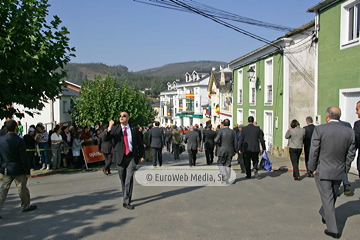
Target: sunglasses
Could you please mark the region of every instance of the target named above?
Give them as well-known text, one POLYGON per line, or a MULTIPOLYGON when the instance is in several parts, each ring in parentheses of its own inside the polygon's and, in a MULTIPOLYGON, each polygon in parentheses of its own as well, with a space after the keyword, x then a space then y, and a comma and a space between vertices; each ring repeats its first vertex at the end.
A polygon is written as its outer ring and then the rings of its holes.
POLYGON ((120 115, 120 117, 127 117, 127 115, 123 114, 125 115, 120 115))

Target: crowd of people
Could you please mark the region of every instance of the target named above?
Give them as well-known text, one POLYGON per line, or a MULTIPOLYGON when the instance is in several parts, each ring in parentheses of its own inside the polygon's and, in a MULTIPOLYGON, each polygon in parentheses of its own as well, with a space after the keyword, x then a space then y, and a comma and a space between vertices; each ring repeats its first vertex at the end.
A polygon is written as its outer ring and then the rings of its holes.
MULTIPOLYGON (((27 177, 30 173, 30 168, 51 169, 51 157, 53 170, 62 167, 78 167, 81 161, 80 146, 98 145, 98 150, 104 153, 106 164, 103 168, 104 175, 110 174, 110 166, 114 162, 117 166, 123 194, 123 207, 130 210, 134 209, 131 200, 133 188, 133 175, 139 162, 152 161, 155 168, 162 165, 162 150, 166 145, 166 150, 173 153, 174 161, 179 160, 179 154, 185 150, 183 143, 187 145, 188 158, 190 167, 196 166, 197 153, 205 149, 206 163, 210 166, 214 161, 214 156, 218 156, 217 163, 224 182, 229 181, 232 158, 237 155, 242 172, 246 174, 246 178, 252 178, 251 163, 252 161, 254 176, 258 177, 260 151, 267 152, 263 132, 250 115, 248 118, 248 125, 235 125, 234 129, 230 129, 230 120, 226 119, 214 130, 210 123, 203 128, 202 124, 185 128, 176 126, 161 128, 159 121, 144 128, 129 125, 130 114, 126 112, 120 112, 119 125, 114 126, 115 122, 111 120, 108 125, 91 127, 63 126, 57 125, 48 133, 42 123, 30 126, 27 133, 23 137, 23 126, 13 120, 6 121, 0 132, 0 171, 4 176, 0 194, 0 211, 12 181, 16 182, 22 203, 22 212, 36 210, 36 205, 30 205, 29 191, 26 186, 27 177), (40 166, 39 155, 41 160, 40 166)), ((335 205, 341 182, 344 182, 344 193, 348 194, 350 190, 350 185, 347 174, 355 157, 355 151, 360 148, 360 121, 356 121, 352 130, 350 124, 340 120, 341 110, 337 107, 329 107, 326 111, 326 124, 314 126, 311 116, 306 118, 307 126, 301 128, 299 122, 295 119, 291 121, 290 127, 284 137, 289 140, 289 154, 294 169, 293 174, 294 180, 300 180, 299 167, 299 159, 304 147, 307 177, 314 177, 322 202, 319 212, 326 227, 325 234, 338 239, 340 235, 336 222, 335 205)), ((360 119, 360 100, 356 106, 356 113, 360 119)), ((357 162, 360 179, 359 157, 357 162)))

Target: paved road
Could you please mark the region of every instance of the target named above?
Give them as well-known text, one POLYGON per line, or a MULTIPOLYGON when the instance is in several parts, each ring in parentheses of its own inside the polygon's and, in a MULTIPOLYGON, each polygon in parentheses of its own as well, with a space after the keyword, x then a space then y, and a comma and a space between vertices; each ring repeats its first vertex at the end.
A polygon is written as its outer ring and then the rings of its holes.
MULTIPOLYGON (((136 209, 132 211, 123 208, 118 173, 114 170, 112 176, 106 176, 100 171, 64 173, 45 177, 33 178, 28 181, 33 203, 38 205, 38 210, 27 213, 20 213, 20 202, 15 185, 11 188, 3 210, 0 214, 3 218, 0 222, 0 239, 123 239, 290 239, 331 239, 323 233, 325 228, 318 213, 320 198, 312 178, 304 178, 300 181, 294 181, 290 171, 260 172, 261 179, 247 179, 237 169, 237 181, 230 186, 218 187, 147 187, 135 183, 133 198, 136 209)), ((359 239, 360 205, 359 196, 360 181, 356 181, 356 175, 350 174, 350 179, 354 192, 349 196, 342 195, 337 201, 337 213, 339 217, 339 223, 343 231, 342 239, 359 239)), ((163 153, 167 165, 187 165, 187 154, 181 154, 181 163, 174 163, 168 152, 163 153)), ((272 157, 275 169, 282 166, 289 167, 291 160, 272 157)), ((206 162, 203 153, 199 153, 199 161, 203 166, 206 162)))

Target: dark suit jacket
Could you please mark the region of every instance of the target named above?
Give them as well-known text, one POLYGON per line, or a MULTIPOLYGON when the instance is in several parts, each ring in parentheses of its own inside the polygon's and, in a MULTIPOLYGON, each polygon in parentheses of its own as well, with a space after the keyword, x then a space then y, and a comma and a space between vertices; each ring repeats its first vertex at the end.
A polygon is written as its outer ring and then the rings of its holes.
POLYGON ((252 124, 248 124, 247 126, 243 127, 241 136, 240 141, 240 151, 245 152, 260 152, 259 141, 260 141, 263 150, 266 150, 263 133, 260 127, 256 126, 252 124))
POLYGON ((343 180, 345 171, 347 173, 355 156, 355 136, 354 131, 338 122, 329 122, 329 123, 320 125, 315 127, 312 137, 311 144, 308 166, 310 171, 317 171, 320 179, 333 180, 343 180))
POLYGON ((106 136, 107 134, 106 129, 104 132, 100 133, 98 143, 98 151, 104 154, 111 154, 113 149, 113 141, 106 141, 106 136))
POLYGON ((304 146, 304 150, 306 151, 310 151, 311 139, 315 126, 314 124, 310 124, 304 127, 305 131, 305 138, 303 140, 304 146))
POLYGON ((187 143, 187 149, 190 150, 197 150, 198 147, 199 149, 199 141, 200 143, 199 137, 199 133, 194 130, 186 133, 184 138, 184 142, 187 143))
MULTIPOLYGON (((118 165, 120 165, 123 159, 124 153, 124 147, 123 132, 120 124, 112 128, 110 132, 107 132, 105 140, 110 142, 113 138, 114 147, 113 145, 113 162, 117 164, 118 165)), ((137 165, 139 162, 140 158, 144 158, 145 153, 142 138, 140 134, 141 134, 137 127, 131 127, 132 140, 133 154, 135 162, 137 165)))
POLYGON ((162 148, 165 144, 164 134, 162 128, 158 127, 153 127, 155 128, 150 129, 149 138, 150 143, 152 148, 162 148))
POLYGON ((215 146, 215 138, 217 134, 216 132, 210 129, 206 130, 204 130, 203 133, 203 141, 205 145, 205 148, 214 148, 215 146))
POLYGON ((354 124, 354 129, 353 127, 355 134, 356 148, 359 149, 360 149, 360 120, 356 121, 354 124))
POLYGON ((228 127, 225 127, 218 131, 215 139, 215 143, 218 145, 217 152, 217 156, 231 156, 231 157, 237 153, 238 152, 237 147, 237 141, 236 132, 228 127))
POLYGON ((8 175, 12 176, 16 176, 25 174, 30 175, 30 163, 27 154, 24 140, 14 133, 9 133, 0 137, 0 157, 1 169, 2 169, 1 173, 4 173, 5 166, 6 167, 8 175))
POLYGON ((198 141, 199 147, 201 142, 202 136, 202 134, 200 130, 196 128, 194 128, 194 132, 197 132, 199 136, 199 143, 198 141))
POLYGON ((171 130, 167 130, 165 133, 165 140, 166 142, 170 142, 172 139, 172 134, 171 130))

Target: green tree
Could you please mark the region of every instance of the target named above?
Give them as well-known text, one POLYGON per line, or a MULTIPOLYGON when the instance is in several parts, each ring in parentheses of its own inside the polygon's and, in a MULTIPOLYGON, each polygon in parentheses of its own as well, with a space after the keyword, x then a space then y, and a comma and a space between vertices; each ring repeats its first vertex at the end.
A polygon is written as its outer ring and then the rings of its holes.
POLYGON ((62 89, 62 83, 61 79, 66 76, 66 72, 62 70, 64 64, 68 63, 75 49, 68 46, 69 39, 67 36, 69 32, 66 27, 60 27, 61 21, 56 15, 49 24, 45 19, 48 14, 48 10, 49 5, 47 0, 1 0, 0 7, 0 113, 0 119, 14 115, 20 118, 24 117, 24 113, 12 107, 12 104, 23 105, 27 110, 24 112, 32 116, 39 110, 43 109, 45 103, 58 97, 62 89))
POLYGON ((80 97, 74 100, 75 104, 71 112, 70 113, 74 122, 79 125, 83 126, 88 125, 92 125, 101 122, 107 122, 112 119, 117 122, 119 118, 119 114, 124 111, 129 113, 131 118, 129 123, 134 123, 142 125, 145 125, 153 121, 156 114, 154 110, 152 109, 151 104, 142 93, 128 86, 127 82, 119 86, 117 81, 111 75, 107 75, 104 81, 101 76, 96 76, 94 80, 85 80, 81 87, 80 97))

